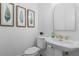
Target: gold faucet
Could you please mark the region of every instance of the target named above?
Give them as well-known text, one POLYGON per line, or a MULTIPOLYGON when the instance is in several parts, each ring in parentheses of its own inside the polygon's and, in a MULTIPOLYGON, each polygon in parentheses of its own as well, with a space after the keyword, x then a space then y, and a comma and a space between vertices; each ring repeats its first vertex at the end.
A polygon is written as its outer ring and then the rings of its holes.
POLYGON ((53 33, 51 34, 53 34, 52 37, 52 38, 56 38, 60 40, 61 41, 70 39, 69 38, 69 36, 64 36, 60 34, 53 33))

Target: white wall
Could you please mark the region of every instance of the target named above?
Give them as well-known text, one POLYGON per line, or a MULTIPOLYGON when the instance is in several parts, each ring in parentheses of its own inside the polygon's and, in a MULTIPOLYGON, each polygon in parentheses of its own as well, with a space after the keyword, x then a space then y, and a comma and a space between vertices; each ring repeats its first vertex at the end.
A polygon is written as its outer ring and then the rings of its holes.
MULTIPOLYGON (((39 17, 39 32, 42 31, 45 33, 45 36, 50 36, 53 31, 53 13, 54 7, 57 5, 55 3, 51 4, 50 4, 44 3, 46 4, 39 4, 39 8, 38 9, 40 13, 39 15, 38 13, 39 17), (42 24, 42 25, 41 26, 41 24, 42 24), (40 29, 41 28, 43 29, 40 29)), ((63 31, 55 32, 63 35, 67 35, 76 40, 79 40, 78 37, 79 39, 79 10, 78 12, 79 8, 79 4, 76 3, 75 5, 76 13, 76 31, 75 32, 69 31, 63 31)))
MULTIPOLYGON (((15 23, 14 27, 1 27, 0 25, 0 56, 3 55, 7 55, 5 56, 10 55, 8 56, 13 55, 19 55, 23 53, 25 49, 32 46, 34 42, 34 40, 37 35, 38 21, 38 9, 37 4, 27 3, 29 4, 15 4, 15 11, 16 9, 16 5, 20 5, 26 8, 27 9, 31 9, 35 11, 35 28, 29 28, 25 27, 27 28, 16 27, 16 22, 15 23)), ((14 20, 16 21, 16 16, 15 14, 15 19, 14 20)))
POLYGON ((39 30, 38 28, 39 32, 42 31, 44 32, 45 36, 51 35, 51 33, 53 29, 53 22, 52 24, 53 20, 52 19, 53 15, 52 17, 53 9, 51 8, 51 4, 49 3, 42 3, 38 4, 38 9, 39 13, 38 11, 39 18, 38 16, 39 21, 38 26, 39 24, 39 30))

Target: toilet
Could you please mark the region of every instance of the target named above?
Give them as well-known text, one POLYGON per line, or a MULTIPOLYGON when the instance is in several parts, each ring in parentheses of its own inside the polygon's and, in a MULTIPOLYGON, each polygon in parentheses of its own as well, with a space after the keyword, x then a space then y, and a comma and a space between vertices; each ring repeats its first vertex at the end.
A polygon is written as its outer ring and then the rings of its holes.
POLYGON ((39 56, 41 51, 45 49, 46 49, 46 43, 44 39, 44 38, 43 38, 40 37, 36 39, 36 46, 32 47, 29 48, 24 51, 24 56, 39 56))

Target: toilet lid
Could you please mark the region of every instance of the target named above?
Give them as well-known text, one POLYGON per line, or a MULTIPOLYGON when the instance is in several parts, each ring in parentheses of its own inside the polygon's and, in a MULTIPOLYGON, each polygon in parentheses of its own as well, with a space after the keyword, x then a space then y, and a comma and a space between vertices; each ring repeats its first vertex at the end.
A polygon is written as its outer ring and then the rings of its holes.
POLYGON ((40 48, 36 47, 33 47, 26 49, 24 53, 25 54, 33 54, 40 50, 40 48))

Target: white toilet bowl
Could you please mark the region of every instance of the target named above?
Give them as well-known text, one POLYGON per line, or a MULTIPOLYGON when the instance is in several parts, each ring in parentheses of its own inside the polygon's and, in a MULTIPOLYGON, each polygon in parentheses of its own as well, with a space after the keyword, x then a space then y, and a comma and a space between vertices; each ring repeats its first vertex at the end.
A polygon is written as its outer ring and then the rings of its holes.
POLYGON ((40 55, 40 51, 46 48, 46 43, 44 39, 45 38, 37 38, 36 40, 36 44, 37 43, 35 47, 31 47, 25 50, 24 55, 25 56, 35 56, 40 55))
POLYGON ((35 56, 39 54, 40 48, 36 47, 30 47, 32 48, 28 48, 24 53, 24 55, 29 56, 33 56, 34 55, 35 56))

